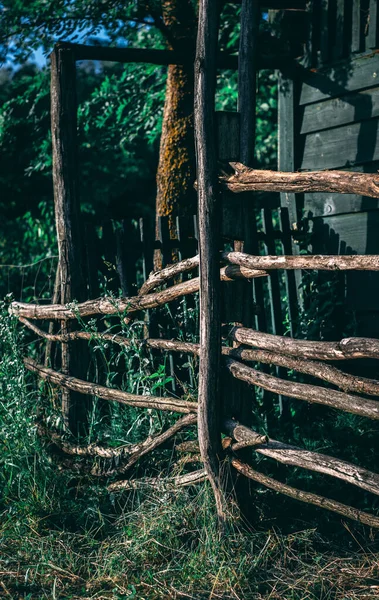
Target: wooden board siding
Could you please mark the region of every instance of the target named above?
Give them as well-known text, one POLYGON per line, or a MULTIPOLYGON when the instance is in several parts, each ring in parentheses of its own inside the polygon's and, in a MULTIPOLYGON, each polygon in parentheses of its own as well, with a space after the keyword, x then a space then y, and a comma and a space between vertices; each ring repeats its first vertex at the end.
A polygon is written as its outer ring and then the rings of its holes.
POLYGON ((374 161, 379 159, 379 118, 369 119, 369 120, 340 127, 312 133, 305 136, 303 156, 299 166, 301 170, 313 170, 334 169, 352 166, 374 161))
MULTIPOLYGON (((347 2, 336 0, 313 1, 319 8, 313 12, 315 21, 309 33, 309 43, 312 47, 312 62, 309 61, 309 51, 302 65, 293 71, 295 96, 293 131, 294 147, 294 170, 344 169, 367 172, 379 171, 379 83, 378 0, 354 0, 347 2)), ((379 254, 379 200, 360 196, 316 193, 292 196, 288 206, 293 216, 301 207, 304 217, 308 220, 310 240, 309 249, 314 253, 337 254, 379 254)), ((375 273, 352 273, 341 275, 340 293, 349 315, 350 311, 357 324, 356 334, 379 337, 379 275, 375 273)), ((286 137, 288 124, 279 121, 279 140, 286 137)), ((279 89, 279 107, 286 97, 286 91, 279 89)))
POLYGON ((346 95, 341 97, 310 104, 305 106, 301 122, 301 134, 305 134, 313 132, 358 122, 379 116, 379 87, 375 87, 346 95))
POLYGON ((349 60, 342 61, 334 65, 319 71, 310 71, 299 69, 302 73, 302 79, 303 83, 301 89, 299 105, 304 105, 322 100, 346 95, 346 93, 377 86, 379 82, 379 53, 372 53, 372 55, 365 55, 349 60))

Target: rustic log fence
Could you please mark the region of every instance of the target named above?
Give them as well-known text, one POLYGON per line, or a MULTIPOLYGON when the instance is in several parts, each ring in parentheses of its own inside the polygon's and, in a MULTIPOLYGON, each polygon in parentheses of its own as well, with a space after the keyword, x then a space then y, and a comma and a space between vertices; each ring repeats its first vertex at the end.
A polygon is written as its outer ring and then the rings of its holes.
MULTIPOLYGON (((263 333, 249 328, 224 326, 223 338, 238 341, 239 347, 219 346, 218 353, 224 356, 223 365, 236 378, 249 384, 310 403, 314 402, 375 420, 379 420, 379 403, 355 394, 379 395, 379 381, 353 376, 321 361, 369 358, 379 359, 379 343, 377 339, 350 338, 336 342, 315 342, 263 333), (312 375, 321 380, 339 387, 341 391, 279 378, 246 365, 253 362, 276 365, 312 375)), ((258 453, 283 463, 326 474, 370 492, 379 495, 379 475, 351 463, 267 438, 233 419, 220 414, 219 432, 223 431, 230 441, 229 445, 224 442, 224 451, 237 471, 268 487, 302 501, 320 506, 374 527, 379 527, 379 518, 332 500, 298 490, 255 471, 248 465, 235 457, 239 451, 252 447, 258 453)), ((132 311, 154 306, 175 300, 182 292, 183 286, 192 285, 189 293, 200 290, 197 277, 158 292, 154 291, 159 286, 166 285, 169 280, 199 267, 199 256, 194 256, 150 275, 136 297, 117 300, 104 298, 71 308, 62 305, 50 306, 12 303, 11 310, 25 326, 44 339, 60 343, 98 338, 123 346, 139 343, 119 334, 72 331, 51 334, 34 324, 35 320, 55 320, 68 322, 88 314, 119 314, 123 317, 132 311)), ((147 408, 187 415, 161 434, 126 449, 120 458, 121 466, 102 473, 95 470, 91 473, 98 476, 125 475, 138 460, 172 438, 180 430, 196 423, 199 407, 196 400, 190 401, 172 397, 140 396, 85 381, 40 365, 30 358, 24 358, 25 367, 43 379, 63 389, 139 408, 147 408)), ((167 480, 120 480, 109 485, 110 491, 135 489, 148 484, 166 487, 195 484, 204 481, 204 470, 167 480)), ((172 340, 146 338, 140 342, 155 350, 201 356, 201 345, 172 340)), ((108 456, 110 449, 94 445, 86 447, 71 444, 44 428, 44 434, 65 453, 74 456, 108 456)), ((231 282, 240 278, 269 277, 268 271, 259 270, 237 271, 235 265, 224 266, 224 272, 231 268, 227 280, 231 282)), ((369 257, 352 256, 348 268, 368 268, 369 257)), ((337 264, 340 257, 327 257, 331 262, 323 264, 324 268, 337 264)), ((219 262, 226 262, 232 253, 222 253, 219 262)), ((372 270, 379 270, 375 256, 371 265, 372 270)), ((320 258, 309 256, 310 263, 320 258)))
MULTIPOLYGON (((60 291, 51 305, 14 302, 9 309, 23 325, 48 342, 62 344, 61 373, 26 356, 24 362, 25 368, 62 389, 66 416, 69 412, 70 392, 131 406, 185 415, 166 431, 119 452, 94 444, 85 447, 67 442, 41 424, 40 432, 69 456, 119 456, 121 467, 91 474, 105 477, 125 475, 139 459, 174 437, 180 430, 198 423, 198 443, 193 444, 196 461, 201 461, 204 468, 178 477, 134 479, 124 478, 108 485, 109 492, 137 489, 150 484, 171 489, 210 480, 215 496, 218 515, 223 522, 227 514, 227 501, 221 472, 224 459, 239 473, 267 487, 301 501, 319 506, 378 529, 379 517, 330 499, 291 487, 257 471, 245 462, 246 447, 281 463, 329 475, 379 496, 379 475, 357 465, 271 439, 251 428, 248 419, 250 397, 233 395, 233 385, 220 386, 221 375, 228 373, 233 379, 278 395, 318 404, 378 421, 379 402, 356 394, 379 396, 379 380, 352 376, 327 362, 379 357, 379 339, 349 338, 334 342, 299 340, 293 336, 298 293, 295 275, 302 270, 379 271, 378 255, 332 256, 298 254, 293 243, 298 233, 293 227, 294 219, 278 195, 304 192, 357 193, 379 198, 379 176, 341 171, 304 173, 263 171, 254 169, 255 103, 256 75, 263 62, 258 43, 257 10, 249 0, 242 0, 241 42, 238 68, 243 80, 239 88, 241 129, 239 155, 245 164, 232 162, 233 174, 219 173, 216 157, 228 158, 225 128, 229 116, 214 114, 216 64, 235 64, 235 59, 217 54, 218 1, 201 0, 195 67, 195 128, 197 145, 199 220, 177 220, 177 240, 171 240, 163 218, 160 223, 158 240, 146 233, 144 220, 133 226, 124 221, 116 234, 111 223, 104 228, 106 238, 115 240, 113 255, 119 280, 113 285, 123 293, 122 297, 104 296, 94 299, 90 293, 97 289, 97 274, 90 249, 85 260, 78 239, 78 206, 75 155, 75 122, 67 119, 75 109, 74 61, 85 57, 133 61, 143 60, 165 64, 188 60, 171 52, 88 48, 77 45, 58 45, 53 55, 52 122, 55 195, 59 251, 60 291), (97 338, 123 346, 139 343, 157 351, 199 356, 199 397, 186 400, 171 396, 141 396, 86 381, 70 369, 75 344, 97 338), (78 329, 81 319, 98 315, 115 316, 125 320, 140 311, 147 311, 200 291, 200 344, 151 337, 151 328, 142 340, 132 341, 120 333, 92 333, 78 329), (281 378, 281 369, 291 369, 336 386, 338 390, 281 378), (81 269, 87 263, 87 298, 75 290, 81 269), (153 251, 161 250, 163 269, 151 274, 153 251), (34 322, 41 320, 61 323, 60 332, 50 326, 47 332, 34 322), (285 311, 289 313, 292 337, 285 336, 283 326, 285 311), (178 249, 179 263, 167 265, 173 249, 178 249), (238 295, 237 317, 230 305, 231 294, 238 295), (143 260, 139 278, 135 266, 140 256, 143 260), (279 369, 272 376, 264 365, 273 365, 279 369), (283 308, 283 286, 287 292, 287 307, 283 308), (68 81, 71 92, 67 97, 63 93, 68 81), (253 282, 253 294, 250 284, 238 288, 241 282, 253 282), (245 363, 261 363, 260 370, 245 363), (257 214, 263 226, 258 231, 257 214), (239 192, 246 195, 241 202, 239 192)), ((94 231, 87 227, 87 249, 94 248, 94 231)))

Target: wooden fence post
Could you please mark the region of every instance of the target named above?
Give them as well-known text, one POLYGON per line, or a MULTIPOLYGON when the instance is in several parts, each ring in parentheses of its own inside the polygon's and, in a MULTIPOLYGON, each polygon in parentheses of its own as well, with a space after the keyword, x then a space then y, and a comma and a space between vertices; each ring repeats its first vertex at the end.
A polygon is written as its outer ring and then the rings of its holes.
POLYGON ((221 335, 220 326, 220 301, 219 248, 219 206, 217 160, 215 142, 215 120, 214 107, 216 76, 216 63, 218 39, 219 5, 218 0, 200 0, 195 65, 195 133, 198 191, 198 220, 200 267, 200 354, 199 377, 198 433, 201 454, 205 469, 214 492, 218 516, 221 522, 225 520, 225 501, 220 479, 221 425, 219 383, 221 335))
MULTIPOLYGON (((51 55, 51 121, 53 174, 55 215, 58 245, 60 278, 60 300, 63 305, 75 300, 82 301, 86 295, 86 284, 84 278, 83 259, 80 239, 77 163, 77 112, 76 89, 76 69, 74 52, 70 45, 61 43, 56 45, 51 55)), ((62 391, 62 412, 65 425, 74 432, 77 425, 78 412, 76 404, 68 391, 62 391)), ((77 364, 79 354, 73 359, 69 343, 62 343, 62 372, 66 374, 70 373, 70 364, 77 364)), ((68 325, 66 320, 62 325, 62 333, 67 332, 68 325)), ((80 401, 82 408, 85 403, 80 401)))

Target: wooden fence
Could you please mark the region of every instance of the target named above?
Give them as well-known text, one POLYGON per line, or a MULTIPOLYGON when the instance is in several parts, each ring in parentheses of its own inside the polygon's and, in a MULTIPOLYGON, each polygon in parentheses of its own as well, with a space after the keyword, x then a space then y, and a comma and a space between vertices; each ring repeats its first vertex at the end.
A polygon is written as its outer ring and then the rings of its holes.
MULTIPOLYGON (((379 402, 360 395, 379 396, 379 381, 350 375, 328 363, 363 358, 379 359, 379 340, 366 338, 350 338, 332 342, 300 340, 293 336, 298 306, 298 274, 303 270, 379 271, 379 255, 331 256, 297 254, 293 239, 298 236, 290 206, 283 205, 283 194, 326 192, 379 197, 379 176, 342 171, 301 173, 253 170, 254 150, 256 73, 262 60, 258 52, 257 33, 260 16, 258 3, 242 0, 240 62, 240 117, 239 156, 243 164, 233 164, 235 171, 229 175, 219 173, 217 159, 233 154, 221 132, 228 119, 236 121, 236 116, 214 114, 214 86, 217 63, 218 4, 216 0, 201 0, 195 70, 195 127, 197 144, 199 219, 178 220, 178 240, 169 239, 166 221, 162 218, 157 242, 145 230, 145 223, 106 224, 103 234, 108 252, 113 242, 112 260, 107 261, 120 280, 112 283, 126 295, 87 299, 77 285, 85 269, 74 217, 77 211, 74 119, 66 118, 75 112, 74 60, 96 51, 77 46, 61 45, 54 51, 52 65, 52 130, 57 223, 60 258, 60 299, 51 305, 11 304, 11 310, 27 328, 49 341, 62 344, 62 373, 25 357, 25 368, 64 389, 63 408, 71 401, 71 392, 137 407, 168 411, 184 415, 162 434, 121 452, 96 445, 84 447, 65 442, 58 436, 42 428, 67 454, 85 456, 115 455, 123 459, 117 475, 125 475, 136 461, 194 423, 198 424, 198 444, 194 444, 196 454, 200 453, 204 469, 165 481, 150 479, 147 483, 168 486, 189 485, 208 479, 212 485, 220 522, 226 519, 227 504, 220 466, 225 458, 242 475, 288 496, 319 506, 374 527, 379 527, 379 517, 316 494, 299 490, 256 471, 237 455, 247 447, 281 462, 331 476, 379 495, 379 475, 354 464, 267 438, 250 427, 251 397, 229 382, 237 380, 271 393, 325 406, 379 421, 379 402), (199 355, 199 392, 197 402, 177 397, 140 396, 86 381, 71 370, 76 345, 95 336, 125 347, 132 342, 122 334, 92 333, 75 329, 78 320, 99 315, 123 317, 157 307, 200 291, 200 344, 147 336, 140 343, 164 352, 199 355), (336 386, 339 390, 283 379, 281 369, 292 369, 336 386), (149 275, 153 250, 162 252, 163 269, 149 275), (39 320, 61 323, 60 331, 45 330, 34 323, 39 320), (137 290, 136 266, 140 258, 143 285, 137 290), (219 384, 224 373, 231 374, 226 387, 219 384), (173 250, 178 250, 179 262, 170 265, 173 250), (283 334, 287 318, 291 327, 291 337, 283 334), (264 364, 277 366, 275 376, 265 369, 264 364), (198 268, 200 277, 186 277, 198 268), (260 370, 245 363, 263 364, 260 370)), ((111 491, 138 488, 144 481, 124 478, 109 485, 111 491)), ((180 60, 176 55, 154 53, 151 60, 180 60)), ((97 248, 94 232, 87 228, 88 248, 97 248)), ((87 293, 97 285, 96 271, 88 280, 87 293)), ((94 268, 94 254, 88 251, 88 267, 94 268)))

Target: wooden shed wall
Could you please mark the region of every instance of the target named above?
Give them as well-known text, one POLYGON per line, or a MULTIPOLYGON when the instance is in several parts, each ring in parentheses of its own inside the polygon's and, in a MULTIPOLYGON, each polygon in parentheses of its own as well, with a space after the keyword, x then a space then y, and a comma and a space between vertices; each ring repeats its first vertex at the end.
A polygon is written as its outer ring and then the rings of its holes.
MULTIPOLYGON (((279 170, 295 170, 344 169, 371 172, 379 170, 379 96, 378 1, 326 2, 320 3, 314 0, 310 10, 311 24, 307 48, 307 55, 295 71, 281 78, 279 96, 279 170)), ((308 219, 312 230, 311 249, 312 253, 343 254, 379 254, 379 200, 352 195, 320 194, 282 195, 282 205, 287 205, 293 223, 302 216, 308 219)), ((351 273, 346 276, 344 291, 346 307, 355 313, 357 320, 357 334, 379 336, 379 275, 374 273, 351 273)))

